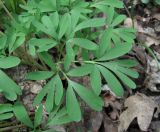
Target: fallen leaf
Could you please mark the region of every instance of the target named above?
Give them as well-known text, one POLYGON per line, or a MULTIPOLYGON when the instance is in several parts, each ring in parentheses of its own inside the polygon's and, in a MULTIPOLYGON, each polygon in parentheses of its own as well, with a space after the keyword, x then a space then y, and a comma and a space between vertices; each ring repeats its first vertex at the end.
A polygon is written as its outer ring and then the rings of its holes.
POLYGON ((103 118, 103 114, 100 112, 95 112, 91 114, 91 117, 92 129, 93 132, 98 132, 98 131, 100 128, 102 124, 103 118))
POLYGON ((130 97, 126 99, 125 103, 125 107, 127 107, 127 108, 120 116, 120 123, 118 129, 119 132, 122 132, 127 130, 132 121, 136 118, 137 118, 138 124, 139 126, 142 131, 147 131, 148 128, 151 122, 155 108, 157 108, 158 107, 154 100, 153 99, 142 94, 137 94, 135 95, 130 97))
POLYGON ((118 132, 118 124, 110 119, 105 113, 104 116, 104 123, 103 121, 104 127, 104 132, 118 132))

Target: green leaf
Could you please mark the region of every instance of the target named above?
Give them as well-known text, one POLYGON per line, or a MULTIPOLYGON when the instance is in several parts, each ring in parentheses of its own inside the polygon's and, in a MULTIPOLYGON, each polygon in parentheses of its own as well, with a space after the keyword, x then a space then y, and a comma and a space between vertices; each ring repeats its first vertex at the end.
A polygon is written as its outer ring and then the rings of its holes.
POLYGON ((130 88, 135 89, 136 88, 136 84, 129 78, 124 74, 120 72, 116 71, 115 70, 115 74, 120 78, 120 80, 130 88))
POLYGON ((103 110, 102 109, 103 104, 104 104, 101 98, 96 95, 95 93, 83 86, 75 82, 71 81, 70 82, 70 83, 74 89, 83 100, 93 109, 99 111, 103 110))
POLYGON ((53 61, 52 57, 49 53, 45 52, 40 52, 42 53, 39 53, 40 58, 54 71, 56 71, 56 66, 53 61))
POLYGON ((119 60, 113 61, 116 63, 120 66, 128 68, 137 66, 138 64, 138 62, 134 60, 128 59, 122 59, 124 60, 119 60))
POLYGON ((160 4, 160 0, 155 0, 155 1, 159 6, 160 4))
POLYGON ((149 3, 149 0, 141 0, 142 2, 146 4, 149 3))
POLYGON ((43 12, 47 12, 56 11, 56 0, 46 0, 44 1, 40 1, 40 4, 39 2, 38 6, 42 13, 43 12))
POLYGON ((26 79, 31 80, 45 80, 53 76, 54 72, 46 71, 35 71, 37 72, 33 72, 27 73, 26 78, 26 79))
POLYGON ((47 112, 49 112, 49 114, 52 110, 54 106, 55 91, 55 78, 54 77, 48 82, 47 87, 48 91, 47 89, 47 95, 45 105, 47 112))
POLYGON ((55 91, 55 104, 58 105, 59 105, 62 99, 63 95, 63 86, 60 76, 57 74, 55 78, 55 86, 56 84, 55 91))
POLYGON ((46 96, 46 101, 45 105, 48 112, 51 112, 52 108, 53 110, 54 104, 59 105, 61 102, 61 100, 63 96, 63 85, 61 80, 58 74, 52 78, 44 87, 41 91, 36 97, 34 101, 34 105, 39 105, 45 96, 46 96))
POLYGON ((40 52, 48 51, 50 49, 56 46, 57 44, 57 42, 55 40, 46 38, 41 39, 33 38, 31 40, 30 39, 28 43, 30 43, 28 44, 34 46, 38 48, 37 51, 40 52))
POLYGON ((11 53, 15 50, 20 46, 23 44, 24 44, 25 40, 25 34, 24 33, 20 33, 17 37, 14 43, 13 44, 12 46, 10 43, 9 48, 9 52, 11 53))
POLYGON ((72 10, 71 11, 71 18, 72 28, 73 30, 76 26, 79 20, 80 14, 76 11, 74 9, 72 10))
POLYGON ((81 112, 79 104, 76 98, 75 94, 71 85, 69 85, 66 92, 66 106, 67 112, 72 120, 75 121, 80 121, 81 119, 81 112), (74 110, 73 108, 74 106, 74 110))
POLYGON ((126 16, 124 15, 118 15, 113 21, 111 25, 112 27, 116 26, 122 22, 126 19, 126 16))
POLYGON ((17 66, 18 64, 19 66, 20 60, 18 57, 12 56, 8 56, 10 57, 0 58, 0 68, 6 69, 17 66))
POLYGON ((67 74, 69 76, 73 76, 78 77, 87 75, 92 72, 93 68, 93 65, 91 64, 86 64, 79 67, 77 67, 75 68, 70 70, 67 74))
POLYGON ((59 23, 59 15, 57 11, 55 12, 54 13, 50 15, 50 18, 52 22, 52 25, 55 27, 53 29, 57 30, 59 23))
POLYGON ((8 100, 13 101, 17 99, 17 95, 20 95, 21 93, 21 88, 11 79, 1 70, 0 71, 0 87, 1 85, 0 91, 1 89, 4 95, 8 100), (6 84, 7 81, 7 86, 6 84))
POLYGON ((113 7, 108 7, 105 13, 107 14, 107 23, 109 26, 112 22, 114 17, 115 11, 113 7))
POLYGON ((56 30, 54 29, 55 27, 53 23, 53 21, 52 21, 50 16, 44 15, 41 20, 44 25, 49 29, 49 28, 53 30, 56 30))
POLYGON ((123 96, 124 92, 123 88, 122 87, 122 86, 118 80, 114 75, 114 74, 107 69, 102 66, 98 65, 98 67, 101 72, 101 73, 105 79, 108 85, 114 93, 118 96, 123 96))
POLYGON ((64 108, 62 108, 57 114, 56 112, 56 116, 51 119, 47 124, 49 126, 54 125, 58 125, 65 124, 73 121, 71 119, 70 117, 67 113, 66 109, 64 108))
POLYGON ((11 49, 13 46, 17 38, 17 33, 12 30, 8 32, 10 33, 7 34, 7 42, 10 53, 11 53, 11 49))
POLYGON ((57 33, 55 32, 56 31, 50 28, 48 28, 43 24, 38 21, 34 21, 32 22, 34 27, 36 27, 38 33, 39 31, 43 32, 48 35, 53 37, 53 38, 57 39, 58 37, 57 33))
POLYGON ((114 45, 118 45, 122 42, 120 37, 116 34, 113 33, 112 36, 112 40, 114 44, 114 45))
POLYGON ((67 13, 64 15, 63 15, 60 21, 59 33, 59 37, 57 38, 61 39, 65 33, 66 33, 68 28, 71 23, 71 16, 67 13))
POLYGON ((100 56, 104 55, 104 54, 106 51, 111 45, 111 38, 113 33, 113 29, 111 28, 107 28, 102 35, 101 39, 100 40, 99 49, 100 47, 99 52, 100 56))
POLYGON ((0 50, 5 48, 7 40, 7 36, 5 35, 4 35, 0 37, 0 50))
POLYGON ((0 104, 0 114, 2 114, 8 112, 12 112, 13 110, 13 106, 10 104, 0 104))
POLYGON ((51 91, 47 93, 46 102, 45 103, 45 107, 47 112, 50 113, 54 107, 54 91, 55 87, 51 86, 53 87, 48 90, 51 91))
POLYGON ((121 67, 119 67, 118 70, 123 73, 133 78, 138 78, 139 75, 138 72, 135 71, 127 68, 121 67))
POLYGON ((40 92, 41 93, 37 93, 39 94, 35 97, 33 104, 35 106, 40 104, 43 99, 46 95, 48 91, 48 83, 47 83, 40 92))
POLYGON ((27 126, 31 128, 33 128, 33 124, 30 118, 29 117, 27 112, 25 108, 22 104, 23 103, 17 102, 16 102, 13 107, 13 111, 17 119, 23 123, 27 126))
POLYGON ((101 93, 101 76, 99 71, 97 67, 95 65, 94 68, 92 72, 91 71, 90 79, 92 88, 95 94, 98 95, 101 93))
POLYGON ((136 84, 129 78, 127 77, 130 76, 135 78, 138 77, 138 73, 137 72, 130 69, 124 68, 119 66, 115 63, 110 62, 106 62, 104 63, 100 63, 100 64, 114 72, 124 84, 125 84, 129 87, 132 88, 136 88, 136 84), (129 76, 126 76, 127 75, 129 76))
POLYGON ((129 43, 134 43, 134 38, 131 37, 126 34, 128 33, 123 32, 119 32, 118 34, 121 39, 129 43))
POLYGON ((126 43, 122 44, 120 44, 114 47, 110 50, 102 57, 99 59, 97 60, 101 61, 104 61, 114 59, 123 55, 127 53, 131 50, 132 46, 132 44, 126 43))
POLYGON ((73 60, 74 62, 75 54, 73 48, 72 48, 70 43, 66 44, 66 55, 64 59, 64 67, 66 71, 68 70, 72 62, 73 60))
POLYGON ((105 19, 101 18, 94 18, 92 19, 86 20, 82 22, 78 25, 76 27, 74 31, 76 32, 85 28, 96 27, 104 26, 105 24, 105 19))
POLYGON ((13 113, 6 113, 4 114, 0 114, 0 121, 1 121, 12 118, 13 117, 13 113))
POLYGON ((36 111, 35 113, 34 124, 34 128, 38 127, 41 123, 43 115, 43 105, 40 105, 36 111))
POLYGON ((70 0, 60 0, 57 2, 61 5, 65 6, 69 6, 70 2, 70 0))
POLYGON ((85 49, 90 50, 94 50, 98 49, 98 45, 95 43, 87 39, 81 38, 75 38, 71 39, 67 42, 72 43, 73 43, 78 46, 85 49))
POLYGON ((109 0, 102 0, 100 1, 99 1, 92 5, 92 7, 96 7, 98 5, 103 5, 110 6, 118 8, 123 8, 123 2, 119 0, 111 0, 113 1, 109 0))

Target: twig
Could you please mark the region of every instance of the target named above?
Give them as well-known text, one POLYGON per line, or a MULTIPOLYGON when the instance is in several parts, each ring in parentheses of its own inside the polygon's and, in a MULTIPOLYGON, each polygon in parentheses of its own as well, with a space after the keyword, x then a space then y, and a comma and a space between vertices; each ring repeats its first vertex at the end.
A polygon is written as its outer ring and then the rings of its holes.
POLYGON ((132 21, 132 25, 134 29, 134 23, 133 18, 126 5, 125 4, 124 2, 124 7, 128 15, 131 19, 132 21))

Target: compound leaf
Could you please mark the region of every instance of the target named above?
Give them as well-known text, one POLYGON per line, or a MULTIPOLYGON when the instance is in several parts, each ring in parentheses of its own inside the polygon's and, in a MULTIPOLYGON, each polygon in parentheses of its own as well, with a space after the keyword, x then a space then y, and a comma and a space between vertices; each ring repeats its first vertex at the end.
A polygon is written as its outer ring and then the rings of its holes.
POLYGON ((102 110, 103 103, 102 99, 95 94, 95 93, 83 86, 75 82, 71 81, 70 82, 70 83, 74 89, 83 100, 93 109, 98 111, 102 110))
POLYGON ((120 83, 113 73, 111 72, 107 69, 102 66, 98 65, 98 67, 101 72, 101 73, 106 81, 108 85, 114 93, 118 96, 123 96, 124 92, 124 91, 121 84, 120 83))
POLYGON ((105 55, 104 53, 104 56, 97 60, 102 61, 114 59, 123 55, 127 53, 131 50, 132 46, 132 44, 126 43, 125 44, 121 44, 117 45, 113 48, 109 50, 105 55))

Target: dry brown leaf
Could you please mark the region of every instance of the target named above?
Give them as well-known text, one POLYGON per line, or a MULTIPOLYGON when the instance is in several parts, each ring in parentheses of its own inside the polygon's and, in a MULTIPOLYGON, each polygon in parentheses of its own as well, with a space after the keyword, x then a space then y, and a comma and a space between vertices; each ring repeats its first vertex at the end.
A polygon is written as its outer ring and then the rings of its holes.
POLYGON ((118 124, 117 123, 112 121, 105 113, 104 115, 104 131, 107 132, 118 132, 118 124))
POLYGON ((153 99, 142 94, 137 94, 135 95, 130 97, 126 99, 125 103, 125 107, 127 107, 127 111, 126 109, 120 116, 120 124, 118 130, 120 132, 126 131, 131 123, 135 118, 137 118, 138 124, 141 130, 146 132, 151 122, 155 108, 157 108, 158 107, 154 100, 153 99))
POLYGON ((91 117, 92 131, 94 132, 98 132, 98 131, 100 128, 102 124, 103 120, 103 116, 102 112, 92 112, 91 117))

